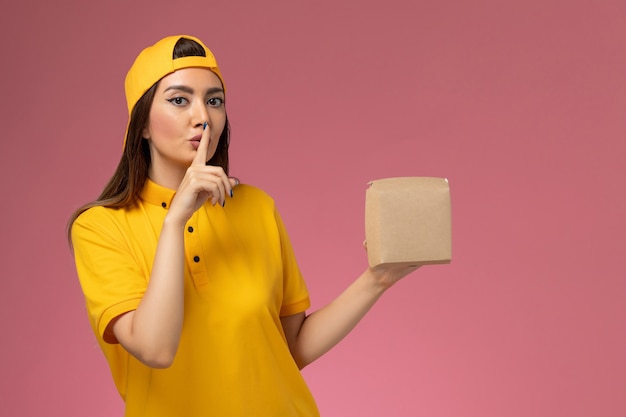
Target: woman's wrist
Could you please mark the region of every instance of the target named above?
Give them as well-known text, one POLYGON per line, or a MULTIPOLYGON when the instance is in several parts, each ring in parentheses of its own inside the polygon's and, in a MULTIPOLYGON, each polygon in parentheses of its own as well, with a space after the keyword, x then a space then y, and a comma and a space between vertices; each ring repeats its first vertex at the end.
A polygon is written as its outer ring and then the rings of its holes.
POLYGON ((171 228, 175 230, 180 229, 178 230, 183 230, 186 225, 188 219, 182 219, 174 215, 172 212, 168 212, 163 222, 163 229, 170 228, 171 228))
POLYGON ((394 284, 389 282, 384 272, 380 268, 376 268, 368 267, 363 275, 368 285, 371 289, 377 296, 381 295, 389 289, 394 284))

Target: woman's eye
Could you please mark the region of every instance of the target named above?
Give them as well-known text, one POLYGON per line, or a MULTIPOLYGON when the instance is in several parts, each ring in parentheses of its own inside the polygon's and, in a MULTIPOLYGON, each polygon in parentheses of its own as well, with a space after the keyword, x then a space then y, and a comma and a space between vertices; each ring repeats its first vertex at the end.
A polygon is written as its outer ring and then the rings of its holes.
POLYGON ((181 97, 175 97, 167 100, 174 105, 182 105, 186 103, 187 101, 185 98, 181 97))
POLYGON ((215 97, 214 98, 210 98, 207 102, 210 106, 217 107, 221 106, 223 103, 223 99, 215 97))

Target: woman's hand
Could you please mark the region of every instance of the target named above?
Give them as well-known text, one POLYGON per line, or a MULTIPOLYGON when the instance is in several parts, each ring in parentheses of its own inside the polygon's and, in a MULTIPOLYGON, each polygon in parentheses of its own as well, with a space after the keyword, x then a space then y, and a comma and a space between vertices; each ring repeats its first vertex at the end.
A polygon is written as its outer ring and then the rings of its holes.
POLYGON ((222 167, 206 165, 206 162, 209 158, 208 152, 210 143, 210 126, 205 122, 202 136, 196 154, 181 183, 172 202, 168 215, 178 219, 184 224, 207 200, 211 199, 211 204, 219 204, 224 206, 227 194, 232 197, 232 188, 239 183, 235 178, 229 178, 225 173, 222 167))
POLYGON ((374 284, 384 290, 388 289, 400 280, 411 273, 418 269, 421 265, 391 264, 385 264, 374 267, 370 267, 369 271, 374 281, 374 284))
MULTIPOLYGON (((384 291, 388 289, 400 280, 411 273, 418 269, 422 265, 416 264, 384 264, 373 267, 369 267, 368 271, 367 271, 373 280, 374 285, 375 285, 384 291)), ((367 242, 364 240, 363 245, 367 252, 367 242)))

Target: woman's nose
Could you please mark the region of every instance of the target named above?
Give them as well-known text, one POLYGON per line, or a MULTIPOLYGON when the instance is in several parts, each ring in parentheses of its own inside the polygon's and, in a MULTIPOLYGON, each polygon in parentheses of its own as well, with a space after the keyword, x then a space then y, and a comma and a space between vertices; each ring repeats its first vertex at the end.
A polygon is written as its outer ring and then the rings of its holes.
POLYGON ((196 126, 202 126, 206 122, 210 123, 209 117, 209 113, 206 107, 202 101, 197 100, 192 107, 192 111, 193 125, 196 126))

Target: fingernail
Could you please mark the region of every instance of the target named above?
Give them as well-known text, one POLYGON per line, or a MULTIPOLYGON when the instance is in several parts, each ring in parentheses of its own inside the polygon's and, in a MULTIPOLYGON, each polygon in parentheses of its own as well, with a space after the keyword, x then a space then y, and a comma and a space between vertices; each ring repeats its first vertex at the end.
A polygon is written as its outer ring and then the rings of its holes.
POLYGON ((233 191, 231 188, 230 192, 230 196, 232 199, 233 195, 233 191))
POLYGON ((203 126, 203 130, 207 130, 206 129, 208 125, 209 124, 205 121, 203 126))
POLYGON ((225 207, 225 199, 222 203, 222 207, 225 207))

